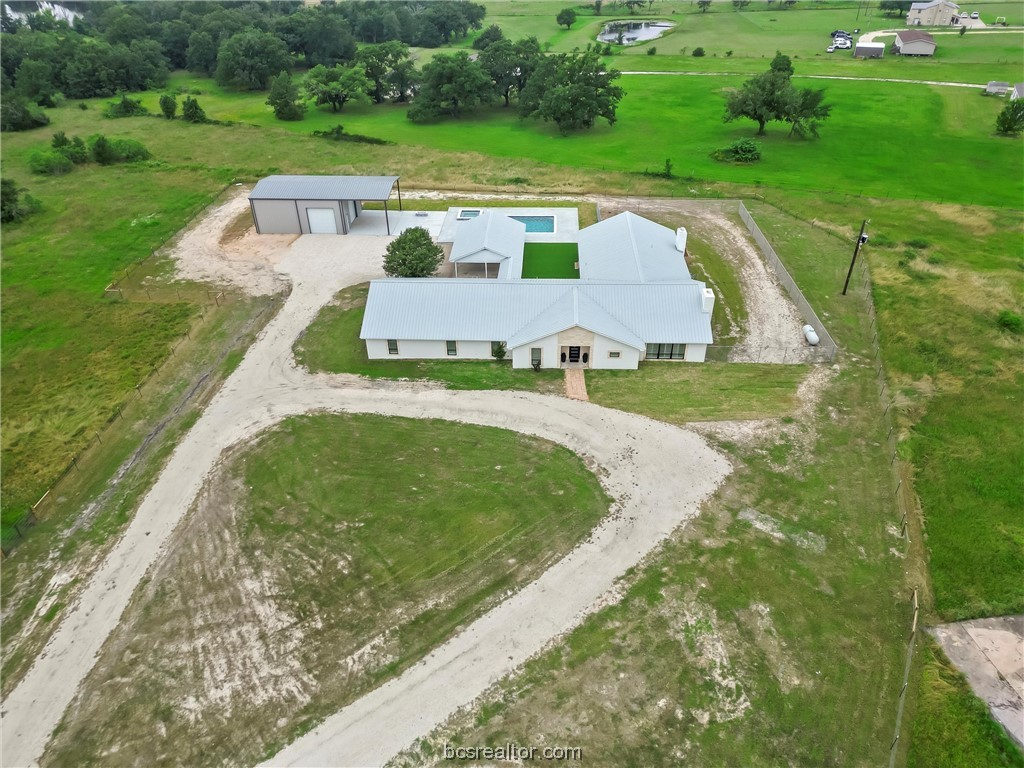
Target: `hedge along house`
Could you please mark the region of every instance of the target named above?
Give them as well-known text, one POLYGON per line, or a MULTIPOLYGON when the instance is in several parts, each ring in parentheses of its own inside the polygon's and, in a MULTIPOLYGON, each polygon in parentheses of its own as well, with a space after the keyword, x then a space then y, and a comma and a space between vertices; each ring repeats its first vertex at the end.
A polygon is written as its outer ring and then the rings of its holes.
MULTIPOLYGON (((703 283, 691 279, 685 261, 686 231, 674 231, 627 212, 579 231, 580 280, 521 279, 522 247, 499 262, 499 279, 388 279, 371 281, 361 332, 370 359, 488 359, 503 343, 515 368, 589 367, 607 369, 636 369, 642 359, 702 361, 712 340, 711 321, 715 295, 703 283)), ((479 243, 479 233, 471 229, 467 235, 472 243, 479 243)), ((487 248, 487 258, 494 258, 495 251, 487 248)))
POLYGON ((320 176, 278 175, 264 178, 257 183, 249 197, 250 205, 257 232, 261 234, 349 234, 363 212, 362 202, 366 201, 383 202, 385 227, 388 235, 392 234, 388 212, 388 202, 396 185, 398 190, 398 210, 402 210, 399 176, 320 176))

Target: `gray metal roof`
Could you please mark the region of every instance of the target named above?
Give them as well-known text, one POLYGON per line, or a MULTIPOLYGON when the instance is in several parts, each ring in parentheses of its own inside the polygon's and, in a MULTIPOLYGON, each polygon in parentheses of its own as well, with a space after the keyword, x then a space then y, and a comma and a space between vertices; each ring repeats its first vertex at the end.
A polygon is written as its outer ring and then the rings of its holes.
POLYGON ((276 175, 263 178, 257 183, 248 199, 323 200, 385 200, 389 198, 394 184, 399 180, 400 176, 338 176, 316 175, 276 175))
POLYGON ((476 218, 460 223, 455 238, 450 257, 451 262, 493 263, 522 256, 525 241, 526 227, 524 223, 499 214, 484 210, 476 218))
POLYGON ((645 343, 712 343, 710 315, 702 310, 704 283, 690 280, 658 283, 626 282, 591 282, 575 280, 507 280, 423 278, 375 280, 371 281, 360 339, 390 339, 507 341, 512 348, 577 325, 639 349, 645 343))
POLYGON ((629 282, 654 282, 687 280, 691 278, 683 254, 675 248, 675 231, 630 212, 625 212, 580 230, 578 237, 581 278, 585 280, 611 280, 629 282))
MULTIPOLYGON (((916 2, 911 4, 911 10, 923 10, 931 8, 947 2, 947 0, 931 0, 928 2, 916 2)), ((951 2, 946 3, 954 8, 959 9, 959 5, 958 4, 951 2)))

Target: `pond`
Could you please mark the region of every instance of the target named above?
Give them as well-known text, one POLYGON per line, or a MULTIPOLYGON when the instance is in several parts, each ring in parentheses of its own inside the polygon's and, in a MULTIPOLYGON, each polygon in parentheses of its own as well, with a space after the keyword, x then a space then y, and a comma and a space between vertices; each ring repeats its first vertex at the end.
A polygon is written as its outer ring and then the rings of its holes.
POLYGON ((648 41, 656 39, 674 27, 675 23, 659 20, 620 20, 607 23, 597 37, 598 41, 605 43, 626 44, 648 41))

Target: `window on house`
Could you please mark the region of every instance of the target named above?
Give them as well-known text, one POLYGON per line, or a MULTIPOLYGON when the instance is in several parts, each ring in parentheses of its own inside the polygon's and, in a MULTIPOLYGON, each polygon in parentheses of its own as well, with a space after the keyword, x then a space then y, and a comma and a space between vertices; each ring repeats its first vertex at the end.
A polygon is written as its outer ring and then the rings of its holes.
POLYGON ((398 346, 398 341, 394 339, 387 340, 388 350, 388 354, 392 355, 396 355, 399 353, 398 346))
POLYGON ((494 356, 498 354, 502 347, 503 342, 495 341, 491 341, 491 355, 494 356))
POLYGON ((455 340, 446 341, 446 350, 448 356, 457 356, 457 344, 455 340))
POLYGON ((609 358, 615 359, 620 358, 620 352, 618 351, 610 351, 609 354, 609 358))
POLYGON ((542 348, 531 348, 531 365, 538 365, 541 363, 542 355, 542 348))
POLYGON ((685 344, 647 344, 647 351, 646 355, 647 359, 684 359, 685 353, 685 344))

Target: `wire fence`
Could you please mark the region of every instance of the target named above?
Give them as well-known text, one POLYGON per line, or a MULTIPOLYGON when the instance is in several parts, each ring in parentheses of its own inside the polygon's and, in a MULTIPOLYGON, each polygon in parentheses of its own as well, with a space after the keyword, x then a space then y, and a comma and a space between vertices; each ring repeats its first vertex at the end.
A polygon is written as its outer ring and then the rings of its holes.
MULTIPOLYGON (((867 259, 859 261, 857 275, 852 286, 862 297, 866 306, 871 336, 871 349, 873 356, 871 363, 881 410, 882 429, 885 434, 884 449, 888 458, 889 476, 888 481, 899 523, 894 523, 891 530, 899 535, 903 543, 905 557, 910 547, 909 525, 912 512, 916 509, 916 497, 907 472, 899 456, 899 436, 895 419, 894 401, 888 384, 884 365, 882 361, 878 322, 872 294, 870 271, 867 259)), ((894 768, 899 755, 902 730, 902 721, 914 653, 919 637, 918 633, 920 609, 919 589, 912 586, 910 596, 911 616, 906 641, 906 652, 903 678, 897 701, 897 708, 892 740, 889 746, 889 767, 894 768)))

